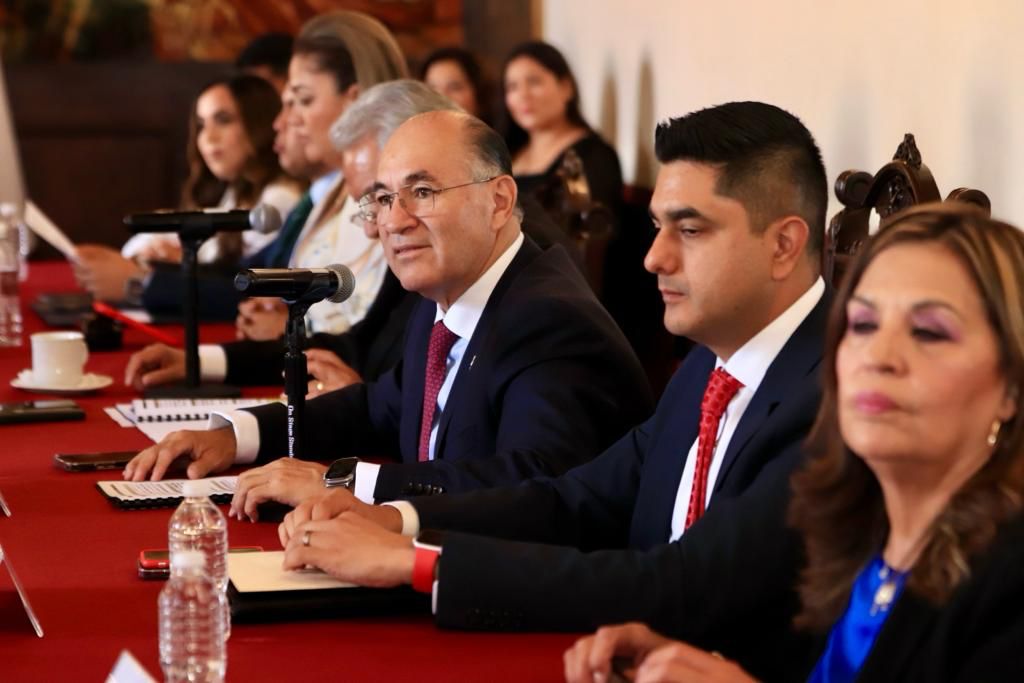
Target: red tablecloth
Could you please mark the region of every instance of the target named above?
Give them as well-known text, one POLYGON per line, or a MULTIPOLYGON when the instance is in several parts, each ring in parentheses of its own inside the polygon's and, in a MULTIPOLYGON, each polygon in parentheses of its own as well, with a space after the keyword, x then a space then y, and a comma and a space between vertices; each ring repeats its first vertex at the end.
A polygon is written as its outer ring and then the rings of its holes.
MULTIPOLYGON (((164 583, 143 581, 136 577, 136 559, 141 549, 166 547, 166 527, 171 510, 117 511, 95 490, 94 482, 119 473, 66 473, 52 466, 53 453, 123 450, 144 447, 150 442, 136 429, 118 427, 102 409, 137 396, 120 382, 128 355, 149 342, 142 334, 127 331, 123 351, 91 354, 86 370, 115 377, 115 384, 100 393, 76 399, 87 413, 86 421, 0 427, 0 488, 14 516, 0 516, 0 542, 23 583, 45 631, 45 638, 36 638, 23 614, 6 572, 0 571, 0 681, 100 681, 108 674, 121 649, 128 649, 160 680, 157 647, 157 595, 164 583)), ((561 653, 575 638, 565 634, 473 634, 438 630, 427 616, 234 626, 228 648, 228 680, 459 681, 561 681, 561 653)), ((0 349, 0 401, 27 400, 31 396, 8 385, 19 370, 31 365, 27 334, 44 329, 42 322, 25 306, 26 342, 20 349, 0 349)), ((40 291, 61 291, 75 288, 65 263, 32 264, 31 278, 22 289, 24 303, 40 291)), ((270 550, 278 547, 275 525, 228 521, 231 545, 262 545, 270 550)), ((228 340, 234 333, 229 325, 203 326, 200 336, 205 343, 228 340)))

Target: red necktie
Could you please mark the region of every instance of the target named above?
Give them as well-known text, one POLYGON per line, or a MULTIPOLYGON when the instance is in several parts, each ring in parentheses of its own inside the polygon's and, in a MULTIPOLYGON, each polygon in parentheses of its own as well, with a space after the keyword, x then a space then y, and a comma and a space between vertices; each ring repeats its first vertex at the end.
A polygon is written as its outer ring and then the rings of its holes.
POLYGON ((429 451, 430 435, 437 406, 437 397, 444 382, 448 355, 454 343, 459 337, 445 326, 442 321, 437 321, 432 328, 428 349, 424 388, 422 416, 418 454, 418 461, 423 462, 429 460, 429 451))
POLYGON ((707 482, 721 418, 726 408, 737 392, 743 385, 722 368, 716 368, 710 375, 702 401, 697 454, 690 500, 687 512, 684 529, 687 529, 703 515, 705 508, 707 482))

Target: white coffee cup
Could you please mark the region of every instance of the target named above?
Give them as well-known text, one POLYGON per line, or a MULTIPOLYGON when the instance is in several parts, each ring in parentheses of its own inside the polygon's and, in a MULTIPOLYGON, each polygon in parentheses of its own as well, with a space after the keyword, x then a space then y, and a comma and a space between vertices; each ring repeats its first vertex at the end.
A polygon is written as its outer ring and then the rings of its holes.
POLYGON ((33 384, 48 388, 65 388, 76 387, 82 382, 83 368, 88 358, 88 350, 82 333, 74 331, 56 331, 31 334, 33 384))

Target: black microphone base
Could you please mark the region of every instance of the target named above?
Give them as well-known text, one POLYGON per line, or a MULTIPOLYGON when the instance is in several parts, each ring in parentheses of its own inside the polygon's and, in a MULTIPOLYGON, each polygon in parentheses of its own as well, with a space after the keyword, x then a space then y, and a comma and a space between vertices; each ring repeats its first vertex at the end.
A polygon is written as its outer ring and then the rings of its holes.
POLYGON ((175 398, 190 398, 205 399, 228 398, 237 398, 241 396, 241 388, 232 385, 208 383, 193 387, 187 387, 183 382, 146 388, 143 393, 144 397, 148 399, 175 398))

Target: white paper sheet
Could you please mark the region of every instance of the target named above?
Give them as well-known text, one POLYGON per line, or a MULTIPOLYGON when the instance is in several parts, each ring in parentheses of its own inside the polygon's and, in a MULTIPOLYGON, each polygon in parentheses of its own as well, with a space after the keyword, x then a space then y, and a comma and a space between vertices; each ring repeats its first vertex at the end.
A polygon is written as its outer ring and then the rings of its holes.
MULTIPOLYGON (((126 501, 138 501, 169 498, 182 497, 182 486, 185 480, 173 480, 132 482, 124 481, 102 481, 97 484, 105 494, 126 501)), ((238 477, 218 477, 195 480, 203 484, 203 494, 209 496, 217 494, 234 494, 238 477)))
POLYGON ((34 233, 57 249, 69 260, 76 260, 76 249, 72 240, 29 199, 26 203, 24 221, 34 233))
POLYGON ((282 567, 284 551, 229 553, 227 558, 229 579, 240 593, 255 592, 352 588, 354 584, 341 582, 318 570, 285 571, 282 567))

